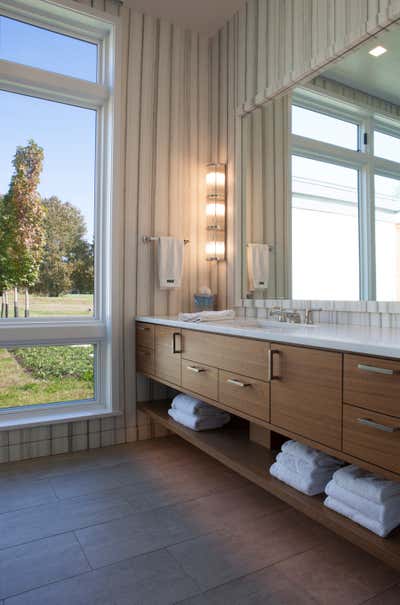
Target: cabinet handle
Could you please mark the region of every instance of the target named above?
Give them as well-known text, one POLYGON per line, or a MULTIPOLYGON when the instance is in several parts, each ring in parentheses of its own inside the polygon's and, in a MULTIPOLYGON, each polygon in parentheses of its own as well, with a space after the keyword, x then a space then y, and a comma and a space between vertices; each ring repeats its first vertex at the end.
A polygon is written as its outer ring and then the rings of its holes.
POLYGON ((227 379, 227 381, 226 382, 233 385, 243 388, 248 387, 252 386, 251 385, 250 383, 244 383, 240 381, 233 379, 227 379))
POLYGON ((377 430, 389 433, 392 433, 400 431, 400 427, 394 427, 381 424, 373 421, 367 418, 359 418, 358 417, 357 422, 361 424, 377 430))
POLYGON ((387 368, 383 368, 369 365, 361 363, 357 365, 359 370, 368 372, 373 373, 388 375, 392 375, 392 376, 398 373, 398 371, 391 369, 387 368))
POLYGON ((193 366, 187 366, 187 370, 197 373, 207 372, 206 371, 206 369, 202 368, 200 368, 193 366))
POLYGON ((146 326, 137 326, 137 330, 142 331, 146 331, 150 330, 150 328, 146 326))
POLYGON ((270 349, 269 351, 268 349, 268 381, 276 380, 279 379, 279 376, 274 375, 273 360, 273 358, 275 354, 279 356, 280 352, 277 350, 270 349))
POLYGON ((174 354, 178 354, 182 353, 182 345, 181 336, 180 332, 174 332, 173 335, 173 352, 174 354), (178 349, 177 350, 176 337, 179 337, 180 339, 180 348, 178 349))

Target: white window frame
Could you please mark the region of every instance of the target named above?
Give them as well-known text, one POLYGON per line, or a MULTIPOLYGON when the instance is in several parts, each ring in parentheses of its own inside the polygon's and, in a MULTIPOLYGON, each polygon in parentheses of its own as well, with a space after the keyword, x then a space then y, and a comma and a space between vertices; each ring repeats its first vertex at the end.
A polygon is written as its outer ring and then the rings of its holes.
MULTIPOLYGON (((400 164, 374 155, 373 143, 375 130, 400 138, 400 122, 379 113, 376 109, 370 110, 336 97, 305 88, 296 90, 292 97, 292 105, 304 108, 358 125, 358 151, 350 150, 346 148, 291 133, 291 157, 298 156, 356 169, 359 175, 359 286, 360 300, 376 300, 375 225, 375 208, 374 179, 375 175, 386 176, 400 180, 400 164), (367 144, 364 144, 364 135, 367 135, 367 144)), ((292 194, 290 200, 289 216, 291 217, 292 194)))
POLYGON ((98 46, 98 81, 95 83, 0 59, 0 90, 12 92, 96 110, 95 230, 95 317, 12 318, 0 320, 0 348, 15 346, 95 344, 97 352, 95 379, 95 399, 0 409, 0 429, 76 419, 121 414, 121 350, 122 280, 120 268, 122 264, 122 239, 120 163, 115 160, 120 156, 122 142, 121 129, 122 101, 121 76, 121 35, 119 18, 84 7, 68 0, 13 0, 12 7, 8 0, 0 0, 0 15, 94 43, 98 46))

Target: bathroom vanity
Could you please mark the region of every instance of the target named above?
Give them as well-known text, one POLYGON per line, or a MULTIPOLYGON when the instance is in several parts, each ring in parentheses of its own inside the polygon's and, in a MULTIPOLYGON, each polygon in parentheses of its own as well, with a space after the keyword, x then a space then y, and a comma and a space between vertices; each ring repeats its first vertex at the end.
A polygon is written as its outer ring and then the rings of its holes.
POLYGON ((384 540, 322 506, 322 497, 309 498, 269 476, 268 468, 274 459, 274 445, 286 438, 292 438, 391 479, 400 480, 400 330, 322 324, 307 326, 269 321, 243 320, 190 324, 169 318, 139 317, 136 324, 137 371, 158 382, 206 401, 246 421, 242 426, 230 426, 214 431, 196 433, 176 423, 167 416, 169 401, 154 401, 140 404, 140 409, 155 420, 303 512, 400 569, 400 536, 395 533, 391 538, 384 540))

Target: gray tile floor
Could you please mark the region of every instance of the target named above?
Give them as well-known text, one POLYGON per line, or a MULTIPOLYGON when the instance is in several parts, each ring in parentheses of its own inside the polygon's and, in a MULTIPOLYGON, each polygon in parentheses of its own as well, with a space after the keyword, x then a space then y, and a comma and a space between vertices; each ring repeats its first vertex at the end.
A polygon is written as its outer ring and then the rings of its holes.
POLYGON ((188 605, 339 605, 400 605, 400 576, 378 561, 342 540, 176 437, 62 456, 0 466, 0 605, 163 605, 177 603, 188 605))

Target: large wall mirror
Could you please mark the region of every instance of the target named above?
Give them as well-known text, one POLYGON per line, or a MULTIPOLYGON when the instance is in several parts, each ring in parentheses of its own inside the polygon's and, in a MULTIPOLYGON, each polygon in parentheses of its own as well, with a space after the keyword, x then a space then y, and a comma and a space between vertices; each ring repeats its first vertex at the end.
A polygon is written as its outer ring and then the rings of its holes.
POLYGON ((289 94, 243 116, 241 128, 242 154, 242 297, 269 298, 290 298, 298 300, 363 300, 400 301, 400 85, 397 78, 400 62, 400 30, 396 24, 390 29, 365 43, 289 94))

